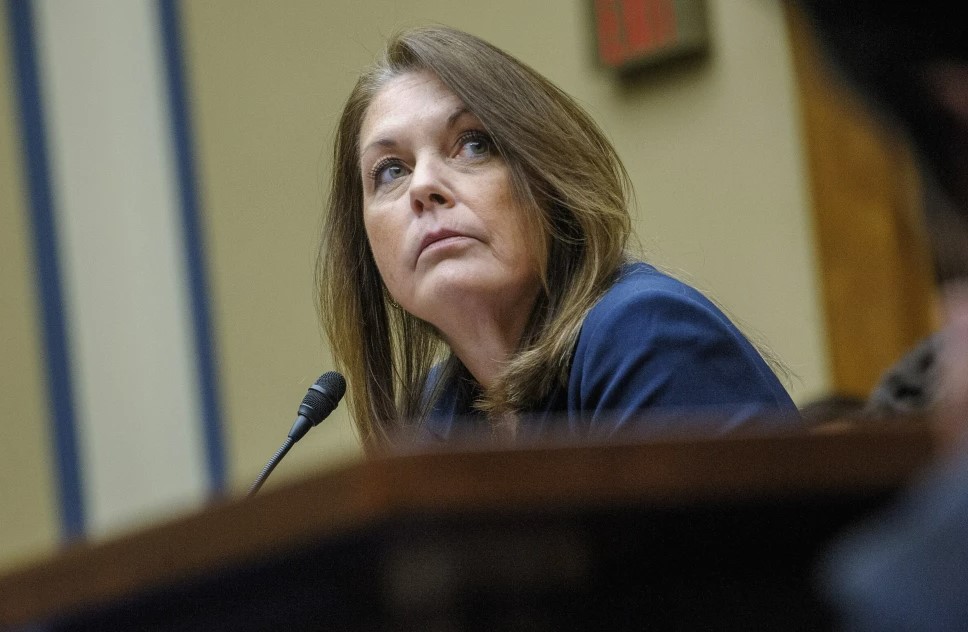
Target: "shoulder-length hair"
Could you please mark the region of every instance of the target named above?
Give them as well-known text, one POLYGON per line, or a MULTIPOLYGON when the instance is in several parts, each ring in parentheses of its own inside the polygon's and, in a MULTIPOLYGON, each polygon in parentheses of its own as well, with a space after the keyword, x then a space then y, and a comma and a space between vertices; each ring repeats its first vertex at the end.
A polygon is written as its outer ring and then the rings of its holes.
POLYGON ((475 405, 497 419, 505 413, 527 410, 567 379, 570 359, 584 317, 609 286, 624 260, 631 225, 628 208, 632 185, 612 145, 587 113, 570 97, 527 65, 473 35, 437 25, 407 31, 391 38, 380 61, 362 75, 347 100, 336 131, 331 188, 317 267, 318 308, 338 368, 345 373, 350 387, 350 408, 365 449, 390 443, 397 432, 420 421, 426 415, 441 384, 470 376, 454 356, 434 373, 436 386, 427 384, 431 368, 445 358, 446 348, 435 329, 392 304, 380 276, 363 225, 363 185, 360 162, 360 130, 368 108, 377 93, 393 78, 412 72, 433 72, 481 122, 509 169, 512 195, 524 213, 540 255, 537 265, 543 285, 517 350, 507 362, 494 385, 482 394, 475 405))

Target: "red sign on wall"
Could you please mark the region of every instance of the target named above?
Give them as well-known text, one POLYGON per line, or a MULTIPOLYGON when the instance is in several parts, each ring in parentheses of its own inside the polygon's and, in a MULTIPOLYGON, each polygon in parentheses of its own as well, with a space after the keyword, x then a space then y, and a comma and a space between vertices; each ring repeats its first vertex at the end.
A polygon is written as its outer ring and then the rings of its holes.
POLYGON ((680 54, 704 49, 707 41, 705 8, 702 0, 593 0, 599 61, 608 66, 618 68, 636 67, 680 54))

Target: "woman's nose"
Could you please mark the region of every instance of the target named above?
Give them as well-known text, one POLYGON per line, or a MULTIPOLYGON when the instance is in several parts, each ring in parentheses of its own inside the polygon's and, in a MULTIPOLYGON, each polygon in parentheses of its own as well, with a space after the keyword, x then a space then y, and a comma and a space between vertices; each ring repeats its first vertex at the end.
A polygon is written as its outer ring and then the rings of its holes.
POLYGON ((410 190, 411 206, 414 211, 418 213, 438 207, 447 207, 453 204, 453 195, 445 174, 446 170, 444 166, 439 160, 430 158, 422 161, 416 165, 411 177, 410 190))

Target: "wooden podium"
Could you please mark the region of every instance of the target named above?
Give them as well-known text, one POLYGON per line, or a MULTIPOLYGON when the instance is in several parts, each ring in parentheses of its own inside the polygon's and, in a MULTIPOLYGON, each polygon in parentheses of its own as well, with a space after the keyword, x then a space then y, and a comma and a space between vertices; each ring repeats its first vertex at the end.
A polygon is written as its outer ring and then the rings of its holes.
POLYGON ((818 564, 833 537, 879 509, 931 459, 933 438, 923 423, 880 428, 718 439, 539 445, 509 449, 462 449, 373 459, 277 489, 268 489, 254 499, 222 501, 196 514, 105 543, 75 546, 50 559, 0 578, 0 628, 14 630, 458 630, 827 629, 834 624, 819 592, 818 564))

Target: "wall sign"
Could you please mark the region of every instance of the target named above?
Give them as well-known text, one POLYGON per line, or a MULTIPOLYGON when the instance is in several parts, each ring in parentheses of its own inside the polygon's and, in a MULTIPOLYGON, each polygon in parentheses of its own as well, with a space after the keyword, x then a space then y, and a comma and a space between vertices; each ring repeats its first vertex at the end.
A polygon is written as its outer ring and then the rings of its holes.
POLYGON ((599 61, 605 66, 622 70, 631 70, 654 64, 664 60, 704 51, 708 43, 708 33, 705 0, 593 0, 597 51, 599 61))

